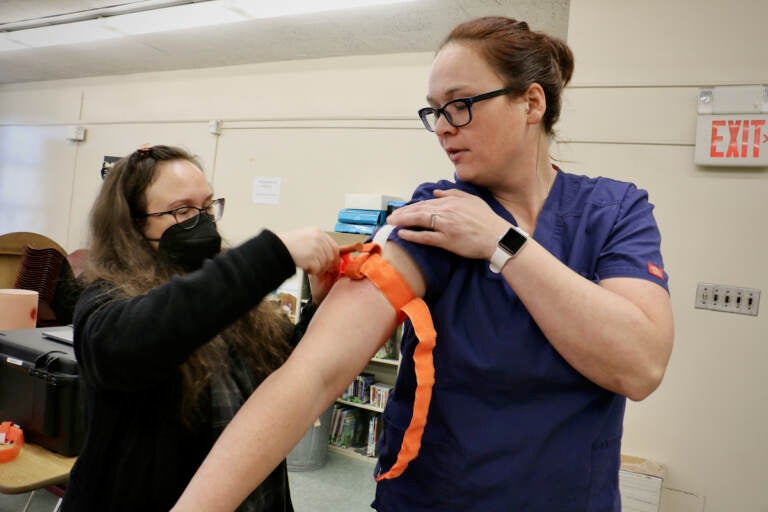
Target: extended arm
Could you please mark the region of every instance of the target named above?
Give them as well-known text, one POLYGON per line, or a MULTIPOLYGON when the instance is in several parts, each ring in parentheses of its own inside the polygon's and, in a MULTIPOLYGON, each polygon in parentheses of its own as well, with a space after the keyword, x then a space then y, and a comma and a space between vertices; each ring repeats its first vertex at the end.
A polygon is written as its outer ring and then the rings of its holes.
MULTIPOLYGON (((256 487, 289 452, 316 419, 345 389, 396 327, 396 313, 384 296, 368 280, 354 281, 344 278, 335 285, 318 309, 304 337, 285 364, 262 383, 241 409, 219 439, 173 510, 217 512, 234 510, 252 489, 256 487)), ((408 256, 394 244, 387 244, 384 257, 398 268, 419 297, 424 293, 423 277, 408 256)))
POLYGON ((277 236, 269 231, 265 231, 256 237, 206 263, 202 269, 173 279, 139 296, 110 300, 111 288, 106 284, 93 286, 84 292, 77 307, 74 320, 77 355, 84 373, 92 385, 112 389, 137 389, 165 378, 198 347, 209 340, 238 317, 252 308, 270 291, 295 272, 295 265, 289 252, 277 236))

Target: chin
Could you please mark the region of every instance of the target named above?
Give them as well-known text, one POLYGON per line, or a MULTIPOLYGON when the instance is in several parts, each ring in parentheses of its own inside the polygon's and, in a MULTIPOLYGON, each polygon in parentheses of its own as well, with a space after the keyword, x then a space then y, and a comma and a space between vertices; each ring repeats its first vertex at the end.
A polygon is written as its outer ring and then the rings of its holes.
POLYGON ((477 172, 466 166, 462 165, 458 165, 454 167, 456 177, 462 181, 471 183, 475 181, 478 176, 477 172))

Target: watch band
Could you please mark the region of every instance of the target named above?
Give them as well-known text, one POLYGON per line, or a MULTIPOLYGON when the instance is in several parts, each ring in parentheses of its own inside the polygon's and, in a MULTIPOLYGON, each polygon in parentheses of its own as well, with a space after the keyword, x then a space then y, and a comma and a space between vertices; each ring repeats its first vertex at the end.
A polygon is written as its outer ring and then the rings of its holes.
POLYGON ((525 245, 529 237, 528 233, 521 229, 515 226, 511 226, 499 239, 495 250, 490 260, 490 270, 495 273, 500 273, 507 262, 516 256, 525 245))

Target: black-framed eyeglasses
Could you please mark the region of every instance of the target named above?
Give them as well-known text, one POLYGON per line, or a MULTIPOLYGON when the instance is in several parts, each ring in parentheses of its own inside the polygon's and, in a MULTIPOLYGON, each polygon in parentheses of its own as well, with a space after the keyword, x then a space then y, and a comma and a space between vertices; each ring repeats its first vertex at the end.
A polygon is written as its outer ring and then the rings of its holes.
POLYGON ((455 99, 438 108, 432 107, 426 107, 419 110, 418 113, 422 121, 425 128, 430 132, 434 132, 437 121, 443 115, 448 123, 454 127, 462 127, 468 125, 472 120, 472 105, 477 102, 510 93, 514 90, 508 87, 470 97, 455 99))
POLYGON ((181 224, 184 229, 191 229, 196 227, 202 214, 207 214, 215 223, 222 218, 225 202, 225 198, 218 198, 202 208, 191 206, 182 206, 166 211, 148 213, 136 216, 142 218, 153 216, 158 216, 169 215, 173 216, 177 224, 181 224))

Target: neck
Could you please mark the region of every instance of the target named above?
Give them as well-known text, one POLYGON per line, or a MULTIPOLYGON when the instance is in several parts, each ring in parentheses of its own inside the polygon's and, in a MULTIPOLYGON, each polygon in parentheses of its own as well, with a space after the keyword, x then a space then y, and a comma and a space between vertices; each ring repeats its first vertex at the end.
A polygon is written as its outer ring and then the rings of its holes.
POLYGON ((540 140, 546 136, 540 134, 536 143, 536 153, 532 154, 519 170, 510 172, 511 181, 506 187, 492 191, 495 197, 514 217, 522 229, 530 233, 534 231, 539 214, 550 192, 556 177, 557 172, 551 165, 548 154, 548 144, 540 140))

